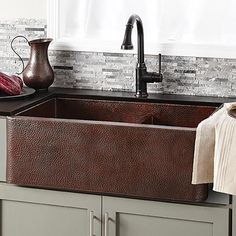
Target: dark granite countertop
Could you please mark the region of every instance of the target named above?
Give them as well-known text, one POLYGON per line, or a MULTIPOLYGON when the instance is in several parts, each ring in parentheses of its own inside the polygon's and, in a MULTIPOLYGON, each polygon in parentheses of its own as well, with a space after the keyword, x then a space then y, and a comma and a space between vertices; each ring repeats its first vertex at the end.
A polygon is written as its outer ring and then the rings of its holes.
POLYGON ((86 98, 108 100, 134 101, 140 102, 142 101, 147 102, 164 103, 162 102, 181 104, 187 104, 192 105, 196 104, 203 105, 210 105, 219 106, 223 103, 230 102, 236 102, 236 97, 232 98, 213 97, 205 96, 188 96, 182 95, 152 94, 150 93, 148 98, 143 99, 139 99, 134 96, 134 93, 128 92, 101 91, 93 90, 68 89, 68 88, 51 88, 46 92, 36 93, 29 97, 19 99, 9 100, 4 100, 0 101, 0 116, 10 116, 39 103, 53 97, 62 96, 86 98))

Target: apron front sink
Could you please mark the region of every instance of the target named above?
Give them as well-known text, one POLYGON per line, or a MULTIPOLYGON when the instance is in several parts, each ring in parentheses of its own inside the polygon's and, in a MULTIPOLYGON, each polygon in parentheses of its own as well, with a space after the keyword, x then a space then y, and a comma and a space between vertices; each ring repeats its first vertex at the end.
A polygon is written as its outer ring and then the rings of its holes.
POLYGON ((117 101, 74 98, 53 98, 20 113, 16 116, 8 118, 8 145, 7 182, 18 185, 102 194, 107 195, 134 197, 145 199, 158 199, 176 201, 204 201, 207 197, 207 185, 191 185, 193 157, 196 129, 199 122, 211 115, 216 107, 196 105, 183 105, 159 103, 117 101))

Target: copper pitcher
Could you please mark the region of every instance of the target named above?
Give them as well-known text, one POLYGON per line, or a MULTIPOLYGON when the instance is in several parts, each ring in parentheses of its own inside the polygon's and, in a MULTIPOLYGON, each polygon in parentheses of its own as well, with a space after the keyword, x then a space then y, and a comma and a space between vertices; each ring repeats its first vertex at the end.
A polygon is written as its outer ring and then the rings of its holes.
POLYGON ((26 37, 19 35, 21 36, 16 36, 11 42, 11 48, 20 59, 22 63, 23 67, 23 69, 21 73, 16 73, 18 74, 22 74, 25 85, 31 88, 33 88, 37 90, 47 90, 49 86, 53 84, 54 78, 54 73, 48 59, 48 49, 49 45, 52 41, 52 38, 37 39, 29 41, 26 37), (13 41, 17 38, 24 38, 28 43, 30 47, 30 58, 26 67, 24 66, 24 62, 20 55, 17 53, 13 47, 13 41))

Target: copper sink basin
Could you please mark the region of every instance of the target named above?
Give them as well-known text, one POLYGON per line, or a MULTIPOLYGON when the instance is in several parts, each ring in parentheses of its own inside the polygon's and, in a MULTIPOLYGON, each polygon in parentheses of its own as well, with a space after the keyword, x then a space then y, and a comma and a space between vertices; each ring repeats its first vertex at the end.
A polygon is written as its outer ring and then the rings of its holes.
POLYGON ((150 199, 159 199, 177 201, 204 201, 207 197, 207 185, 192 185, 191 181, 193 157, 196 127, 200 121, 206 118, 214 111, 216 107, 196 105, 185 105, 158 103, 98 100, 75 98, 53 98, 22 112, 16 116, 8 118, 8 148, 7 181, 14 184, 28 186, 94 193, 150 199))

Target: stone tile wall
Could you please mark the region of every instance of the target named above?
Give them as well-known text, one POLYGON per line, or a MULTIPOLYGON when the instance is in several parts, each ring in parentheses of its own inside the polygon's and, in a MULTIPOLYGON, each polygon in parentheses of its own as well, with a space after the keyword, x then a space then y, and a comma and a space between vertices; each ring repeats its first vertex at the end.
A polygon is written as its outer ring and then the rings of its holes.
MULTIPOLYGON (((10 43, 13 38, 18 35, 24 35, 26 38, 31 39, 41 37, 45 37, 46 33, 46 20, 22 19, 14 21, 10 20, 11 21, 0 21, 0 70, 5 72, 10 73, 20 72, 22 69, 22 65, 18 58, 13 52, 10 47, 10 43)), ((27 63, 30 51, 29 52, 29 47, 27 43, 24 39, 14 41, 14 47, 19 54, 21 55, 23 60, 27 63)))
MULTIPOLYGON (((50 61, 55 71, 55 81, 53 86, 61 87, 102 90, 119 91, 135 91, 135 86, 134 72, 136 61, 136 55, 130 54, 109 53, 87 52, 59 51, 50 51, 49 54, 50 61)), ((236 96, 236 59, 202 58, 197 57, 167 56, 164 55, 162 59, 162 67, 164 75, 164 79, 162 83, 151 84, 147 87, 149 92, 171 94, 197 95, 230 97, 231 96, 236 96)), ((0 21, 0 70, 9 73, 14 73, 21 70, 21 64, 17 57, 10 49, 10 42, 13 37, 17 35, 25 35, 29 40, 46 36, 46 20, 33 20, 20 19, 15 21, 0 21)), ((28 61, 29 53, 29 48, 23 39, 15 42, 15 46, 26 62, 28 61)), ((158 71, 158 55, 146 55, 145 57, 148 70, 153 71, 158 71)))

